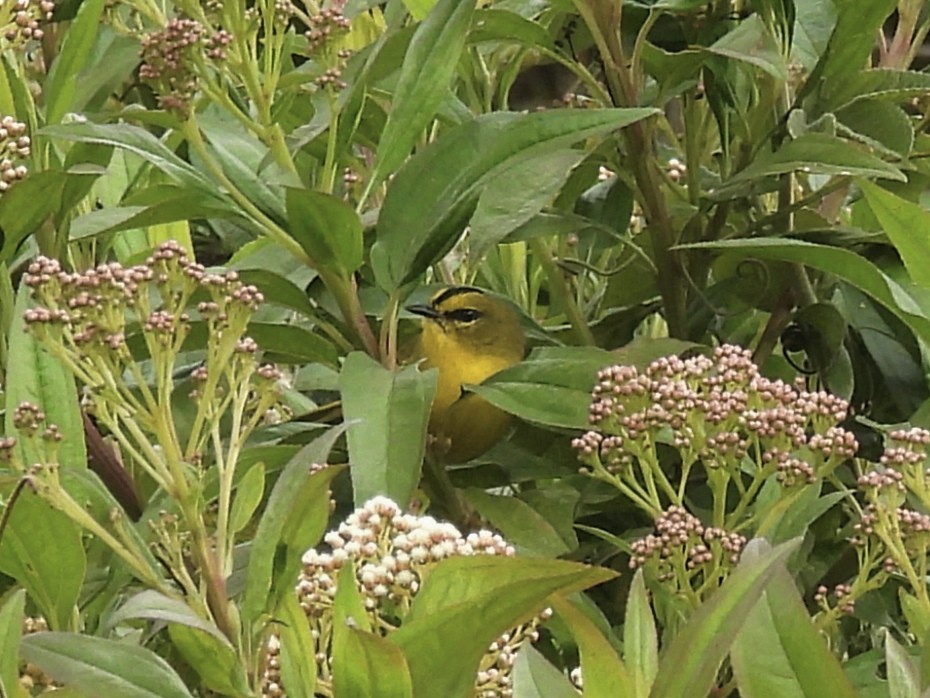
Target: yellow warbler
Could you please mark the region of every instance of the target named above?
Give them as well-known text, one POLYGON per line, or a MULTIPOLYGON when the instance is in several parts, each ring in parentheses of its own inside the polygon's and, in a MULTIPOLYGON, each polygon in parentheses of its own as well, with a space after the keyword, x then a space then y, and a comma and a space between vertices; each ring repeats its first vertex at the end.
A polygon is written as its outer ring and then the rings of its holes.
POLYGON ((422 359, 424 368, 436 367, 439 372, 437 392, 432 407, 429 430, 437 439, 437 450, 443 462, 454 463, 467 461, 485 452, 505 435, 510 425, 510 415, 475 394, 463 391, 463 384, 478 384, 496 373, 521 361, 525 351, 525 341, 517 313, 507 303, 473 287, 457 286, 445 289, 434 295, 428 304, 408 306, 408 310, 424 318, 417 354, 422 359))

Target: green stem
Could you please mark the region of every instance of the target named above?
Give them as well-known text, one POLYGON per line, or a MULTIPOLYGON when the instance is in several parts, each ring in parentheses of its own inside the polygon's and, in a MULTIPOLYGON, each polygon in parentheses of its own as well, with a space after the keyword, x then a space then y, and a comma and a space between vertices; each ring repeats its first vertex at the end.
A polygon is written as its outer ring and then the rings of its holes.
POLYGON ((546 275, 549 286, 549 291, 554 301, 554 305, 564 312, 572 328, 572 338, 576 344, 594 346, 595 342, 593 335, 565 280, 563 273, 556 263, 546 242, 541 238, 534 238, 529 241, 531 250, 546 275))

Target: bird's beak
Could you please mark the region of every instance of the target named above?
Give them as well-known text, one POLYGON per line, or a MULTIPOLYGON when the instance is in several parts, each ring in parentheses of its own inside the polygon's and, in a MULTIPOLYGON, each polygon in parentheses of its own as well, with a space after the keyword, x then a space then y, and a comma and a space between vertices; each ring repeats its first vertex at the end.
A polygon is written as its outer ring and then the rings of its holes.
POLYGON ((431 305, 421 304, 414 305, 410 305, 406 306, 406 310, 417 315, 433 320, 438 319, 440 315, 431 305))

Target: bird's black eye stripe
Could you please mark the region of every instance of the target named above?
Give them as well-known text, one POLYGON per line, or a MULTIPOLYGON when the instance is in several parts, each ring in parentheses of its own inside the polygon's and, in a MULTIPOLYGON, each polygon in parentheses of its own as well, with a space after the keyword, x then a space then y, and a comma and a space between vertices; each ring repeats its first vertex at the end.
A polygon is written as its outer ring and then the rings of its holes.
POLYGON ((472 308, 461 308, 446 312, 444 315, 446 318, 456 322, 465 323, 470 323, 476 321, 481 316, 481 312, 472 308))

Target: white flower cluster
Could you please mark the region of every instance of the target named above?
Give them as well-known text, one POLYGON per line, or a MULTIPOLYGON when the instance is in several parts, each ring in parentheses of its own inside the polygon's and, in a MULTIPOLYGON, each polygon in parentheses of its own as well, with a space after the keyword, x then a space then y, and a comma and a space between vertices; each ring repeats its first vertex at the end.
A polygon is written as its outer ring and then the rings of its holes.
MULTIPOLYGON (((310 549, 302 556, 303 567, 296 588, 300 604, 307 616, 314 642, 319 682, 329 683, 331 679, 332 612, 340 570, 351 561, 354 566, 356 582, 372 621, 372 627, 382 634, 388 634, 401 624, 421 583, 419 572, 423 566, 456 556, 491 555, 513 556, 516 550, 499 535, 485 529, 465 536, 453 525, 430 517, 406 514, 390 499, 380 496, 371 499, 345 519, 337 528, 323 536, 329 551, 310 549)), ((538 637, 535 628, 537 620, 510 630, 491 645, 478 670, 475 695, 484 698, 505 698, 512 695, 510 674, 519 648, 527 638, 534 640, 538 637)), ((263 696, 281 698, 287 694, 280 680, 279 642, 275 637, 270 643, 263 696)))

